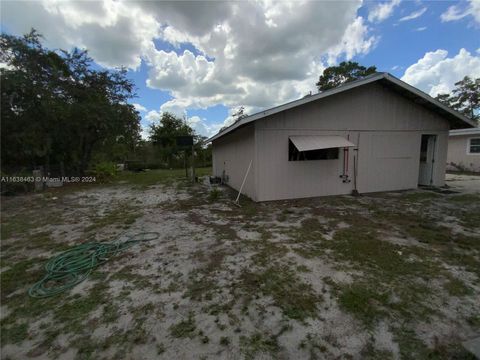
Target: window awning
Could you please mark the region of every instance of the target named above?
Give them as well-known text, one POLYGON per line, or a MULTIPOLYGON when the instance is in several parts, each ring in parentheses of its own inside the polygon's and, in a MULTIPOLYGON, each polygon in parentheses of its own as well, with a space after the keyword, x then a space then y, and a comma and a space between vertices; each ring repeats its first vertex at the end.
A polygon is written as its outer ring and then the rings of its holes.
POLYGON ((290 136, 289 138, 298 150, 299 151, 307 151, 323 149, 332 148, 336 148, 353 147, 356 145, 351 142, 340 136, 300 135, 302 136, 290 136))

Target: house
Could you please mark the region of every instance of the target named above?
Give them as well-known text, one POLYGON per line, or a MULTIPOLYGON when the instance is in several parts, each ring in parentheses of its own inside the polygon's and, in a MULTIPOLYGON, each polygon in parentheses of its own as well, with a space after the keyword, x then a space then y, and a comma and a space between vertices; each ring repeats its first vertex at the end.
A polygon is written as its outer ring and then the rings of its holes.
POLYGON ((480 172, 480 127, 474 128, 451 130, 449 134, 447 162, 447 169, 454 171, 463 171, 480 172))
POLYGON ((213 159, 213 174, 222 178, 234 189, 239 190, 249 168, 244 187, 242 192, 255 201, 262 201, 331 195, 399 190, 416 188, 419 184, 438 186, 444 185, 449 130, 475 126, 471 120, 442 104, 421 91, 386 73, 377 73, 362 79, 243 118, 209 139, 212 143, 213 159))

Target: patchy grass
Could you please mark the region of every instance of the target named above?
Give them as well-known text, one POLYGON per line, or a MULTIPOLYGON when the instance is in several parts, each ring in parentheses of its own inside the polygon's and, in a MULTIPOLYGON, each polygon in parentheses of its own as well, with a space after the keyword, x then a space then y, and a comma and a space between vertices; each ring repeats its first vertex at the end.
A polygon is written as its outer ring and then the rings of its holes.
POLYGON ((85 321, 91 313, 102 305, 109 303, 109 299, 107 291, 108 285, 101 283, 97 283, 89 292, 87 296, 75 296, 72 301, 69 301, 56 308, 54 312, 54 321, 66 331, 77 332, 81 331, 85 321))
POLYGON ((293 245, 293 249, 300 255, 306 258, 313 258, 321 256, 325 253, 324 236, 330 229, 329 225, 320 223, 317 218, 310 218, 302 221, 300 228, 290 230, 291 241, 293 245))
POLYGON ((369 341, 366 346, 362 349, 361 354, 362 358, 373 360, 384 360, 395 359, 395 358, 392 352, 387 350, 380 350, 376 349, 372 341, 369 341))
POLYGON ((428 359, 449 360, 454 359, 471 360, 475 360, 475 356, 464 349, 455 337, 451 338, 449 342, 441 344, 436 343, 434 347, 432 348, 427 347, 422 341, 417 338, 415 332, 407 328, 399 328, 395 333, 395 340, 398 342, 400 350, 400 355, 402 359, 428 359))
POLYGON ((7 262, 10 266, 8 270, 3 271, 0 278, 1 280, 1 298, 2 302, 7 301, 8 297, 14 292, 21 289, 25 289, 29 285, 31 285, 39 279, 39 274, 38 269, 39 259, 30 259, 11 263, 7 262))
POLYGON ((248 302, 251 301, 253 296, 259 292, 266 296, 271 296, 275 306, 279 307, 287 317, 298 320, 304 320, 308 317, 318 317, 317 307, 322 301, 321 296, 315 293, 309 284, 302 282, 292 269, 285 266, 273 266, 263 271, 257 272, 245 270, 240 277, 240 285, 248 302))
POLYGON ((54 225, 59 224, 59 214, 58 209, 51 209, 48 213, 42 212, 42 206, 46 207, 45 200, 42 199, 33 201, 31 207, 13 216, 5 216, 5 208, 2 207, 1 223, 0 230, 1 234, 2 246, 4 241, 11 238, 25 238, 31 235, 32 231, 46 225, 54 225))
POLYGON ((196 324, 194 318, 193 313, 190 313, 187 318, 176 324, 171 326, 170 328, 170 332, 173 337, 178 338, 193 338, 196 328, 196 324))
POLYGON ((341 292, 339 298, 339 305, 345 310, 353 314, 367 325, 371 325, 382 317, 387 314, 385 307, 390 296, 386 293, 382 293, 372 288, 365 284, 358 284, 346 287, 341 292))
POLYGON ((216 201, 220 198, 221 194, 221 191, 216 188, 214 188, 210 191, 209 195, 209 199, 211 202, 215 202, 216 201))
MULTIPOLYGON (((248 359, 264 357, 329 358, 358 356, 371 359, 389 359, 396 352, 377 348, 378 325, 386 326, 404 359, 470 359, 460 345, 462 338, 442 337, 445 328, 453 334, 463 334, 480 327, 480 319, 475 308, 480 274, 480 238, 478 234, 480 203, 478 195, 450 195, 429 191, 369 194, 357 197, 345 196, 262 203, 255 203, 242 196, 241 207, 233 206, 234 191, 226 189, 213 196, 206 187, 183 180, 183 170, 155 170, 136 174, 122 173, 114 187, 129 192, 157 184, 162 185, 148 191, 167 191, 173 200, 146 206, 138 212, 135 203, 112 202, 105 205, 101 216, 91 217, 92 225, 86 228, 72 220, 72 213, 97 213, 93 205, 77 206, 74 192, 68 190, 8 199, 2 205, 1 281, 3 318, 1 322, 3 352, 8 356, 56 358, 72 347, 78 350, 77 359, 134 357, 142 352, 167 356, 164 338, 169 338, 168 356, 205 358, 213 354, 235 353, 248 359), (71 244, 65 242, 71 229, 81 239, 112 239, 129 226, 129 232, 156 231, 161 232, 161 241, 148 243, 144 248, 117 256, 92 273, 85 287, 49 299, 30 299, 25 291, 44 274, 42 266, 48 257, 71 244), (73 197, 64 203, 51 198, 68 194, 73 197), (177 322, 170 324, 179 314, 188 314, 177 322), (94 336, 99 329, 105 336, 94 336), (349 340, 349 348, 341 347, 349 340)), ((99 185, 89 185, 97 192, 99 185)))
POLYGON ((276 337, 271 336, 265 337, 261 332, 256 332, 249 337, 241 336, 240 341, 241 352, 245 355, 246 360, 253 359, 259 354, 268 354, 275 358, 279 350, 279 345, 276 337))
POLYGON ((281 258, 288 253, 288 249, 285 245, 275 242, 271 241, 271 234, 264 229, 257 229, 262 233, 260 240, 251 241, 247 243, 255 253, 252 257, 253 262, 258 266, 264 267, 272 263, 277 259, 281 258))
POLYGON ((14 324, 14 325, 2 328, 1 335, 1 340, 2 346, 7 344, 16 343, 20 343, 27 339, 28 335, 28 323, 21 323, 19 324, 14 324))
POLYGON ((85 229, 88 231, 93 231, 97 229, 112 225, 123 226, 128 226, 134 223, 137 218, 141 216, 141 211, 131 206, 126 204, 122 204, 122 205, 108 212, 102 216, 95 217, 92 219, 93 223, 85 229))
POLYGON ((445 290, 452 296, 456 296, 459 297, 469 295, 473 294, 472 293, 472 289, 466 286, 464 282, 460 280, 455 278, 451 278, 451 279, 447 281, 444 285, 445 290))
POLYGON ((401 200, 408 203, 409 202, 422 202, 441 198, 441 195, 437 193, 430 191, 416 191, 412 192, 408 192, 404 194, 402 194, 401 200))
POLYGON ((222 336, 219 341, 220 345, 224 346, 228 346, 230 343, 230 339, 228 337, 222 336))
POLYGON ((477 205, 478 207, 480 200, 480 194, 462 194, 460 195, 451 195, 448 199, 449 202, 458 203, 460 203, 464 205, 468 204, 469 205, 477 205))
POLYGON ((210 278, 204 277, 199 279, 195 279, 190 282, 184 294, 184 297, 189 298, 195 301, 200 301, 204 299, 211 299, 211 291, 216 288, 215 284, 210 278))
MULTIPOLYGON (((120 172, 116 178, 117 182, 122 182, 143 187, 147 187, 153 185, 164 183, 168 184, 175 180, 185 178, 185 169, 158 169, 156 170, 149 170, 141 172, 132 172, 128 171, 120 172)), ((211 175, 211 170, 210 166, 205 168, 196 168, 195 171, 197 176, 202 176, 211 175)))
POLYGON ((363 270, 370 270, 390 279, 400 276, 405 276, 414 275, 422 277, 438 271, 438 267, 434 263, 423 258, 424 250, 417 247, 405 247, 393 244, 387 241, 380 240, 378 230, 367 227, 361 229, 350 227, 351 228, 341 229, 335 233, 333 241, 326 244, 332 251, 331 256, 337 259, 349 262, 357 266, 363 270), (415 260, 417 257, 423 259, 415 260))

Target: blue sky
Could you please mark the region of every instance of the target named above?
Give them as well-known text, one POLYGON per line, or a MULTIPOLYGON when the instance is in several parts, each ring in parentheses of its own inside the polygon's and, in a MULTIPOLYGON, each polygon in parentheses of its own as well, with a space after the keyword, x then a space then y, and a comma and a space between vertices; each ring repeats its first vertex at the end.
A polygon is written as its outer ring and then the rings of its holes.
POLYGON ((209 137, 232 120, 230 115, 241 105, 250 113, 296 99, 315 89, 315 83, 325 67, 348 59, 367 65, 376 65, 379 71, 387 71, 432 95, 451 90, 454 83, 466 75, 480 77, 480 0, 456 2, 440 1, 430 2, 393 0, 369 2, 231 2, 129 2, 105 0, 88 2, 74 1, 2 2, 2 31, 21 35, 33 26, 45 36, 47 47, 68 49, 75 46, 88 49, 91 55, 100 66, 108 67, 127 66, 129 78, 135 81, 138 97, 133 100, 141 114, 145 137, 150 123, 158 121, 163 111, 169 111, 185 118, 197 132, 209 137))

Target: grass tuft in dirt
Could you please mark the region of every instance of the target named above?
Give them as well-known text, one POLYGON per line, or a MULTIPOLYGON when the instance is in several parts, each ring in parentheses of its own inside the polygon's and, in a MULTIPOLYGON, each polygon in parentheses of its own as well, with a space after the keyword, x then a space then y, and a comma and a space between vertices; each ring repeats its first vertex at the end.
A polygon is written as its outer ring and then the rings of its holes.
POLYGON ((445 290, 450 294, 448 295, 459 297, 469 295, 473 292, 471 288, 466 286, 464 282, 460 280, 455 278, 451 278, 451 279, 447 281, 444 285, 445 290))
POLYGON ((241 336, 240 341, 241 352, 245 355, 246 360, 253 359, 259 354, 269 354, 272 358, 276 358, 276 354, 278 353, 279 349, 279 345, 276 337, 272 336, 266 337, 260 332, 256 332, 249 337, 241 336))
POLYGON ((298 320, 304 320, 309 317, 318 317, 317 308, 318 304, 322 302, 321 296, 316 294, 310 284, 305 283, 297 276, 293 270, 286 266, 273 266, 259 272, 245 271, 240 275, 240 285, 246 296, 247 302, 251 301, 255 294, 260 292, 265 296, 271 296, 275 306, 279 307, 287 317, 298 320))
POLYGON ((185 319, 178 323, 170 327, 170 332, 173 337, 178 338, 193 338, 196 328, 196 324, 194 318, 193 313, 190 313, 187 319, 185 319))
POLYGON ((354 284, 343 289, 341 292, 338 300, 341 308, 353 314, 363 322, 368 325, 371 325, 386 314, 386 309, 381 307, 388 302, 388 294, 378 292, 365 285, 358 284, 354 284))

